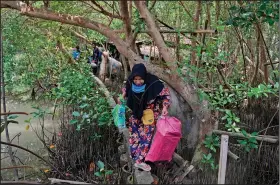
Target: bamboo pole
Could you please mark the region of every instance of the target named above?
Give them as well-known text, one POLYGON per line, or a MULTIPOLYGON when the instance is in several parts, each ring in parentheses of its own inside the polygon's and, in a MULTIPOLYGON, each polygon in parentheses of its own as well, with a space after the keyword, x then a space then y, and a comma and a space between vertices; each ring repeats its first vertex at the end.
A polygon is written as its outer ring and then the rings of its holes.
POLYGON ((227 163, 228 148, 228 144, 229 136, 227 135, 222 135, 221 137, 220 156, 219 165, 218 180, 218 184, 225 184, 226 169, 227 163))

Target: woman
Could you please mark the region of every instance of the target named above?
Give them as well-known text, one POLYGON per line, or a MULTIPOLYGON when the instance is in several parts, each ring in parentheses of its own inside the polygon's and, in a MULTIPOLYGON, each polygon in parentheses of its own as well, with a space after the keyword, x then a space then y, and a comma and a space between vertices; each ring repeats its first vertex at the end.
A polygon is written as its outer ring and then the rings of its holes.
POLYGON ((145 163, 145 157, 149 151, 156 122, 160 114, 164 116, 168 114, 168 108, 170 104, 170 94, 168 88, 164 87, 163 83, 154 75, 147 73, 146 69, 144 64, 135 64, 130 75, 126 83, 126 88, 123 89, 123 97, 127 99, 127 106, 131 109, 132 113, 129 119, 129 133, 130 131, 129 139, 131 155, 132 158, 135 162, 135 167, 140 168, 146 171, 150 171, 151 167, 145 163), (153 114, 153 120, 151 119, 147 120, 145 116, 149 114, 153 114), (152 123, 147 123, 150 121, 152 123))

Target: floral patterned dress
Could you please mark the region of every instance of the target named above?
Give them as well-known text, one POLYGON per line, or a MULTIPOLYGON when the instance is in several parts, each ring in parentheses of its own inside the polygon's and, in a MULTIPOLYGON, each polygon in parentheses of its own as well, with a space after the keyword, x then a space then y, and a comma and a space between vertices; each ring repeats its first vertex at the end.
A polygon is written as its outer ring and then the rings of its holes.
POLYGON ((165 86, 158 96, 154 99, 148 102, 146 109, 152 109, 154 113, 154 123, 151 125, 144 125, 141 120, 136 119, 133 115, 130 116, 129 121, 129 141, 131 154, 131 158, 137 163, 141 163, 144 162, 146 156, 150 148, 153 134, 154 134, 154 129, 159 116, 160 116, 161 112, 160 105, 165 106, 168 108, 170 105, 170 93, 168 88, 166 87, 165 86))

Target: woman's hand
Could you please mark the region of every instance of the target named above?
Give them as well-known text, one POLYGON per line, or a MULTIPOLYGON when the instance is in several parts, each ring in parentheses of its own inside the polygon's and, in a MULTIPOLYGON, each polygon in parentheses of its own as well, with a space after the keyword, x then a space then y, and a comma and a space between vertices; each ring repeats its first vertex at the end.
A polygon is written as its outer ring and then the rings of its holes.
MULTIPOLYGON (((121 104, 120 97, 117 98, 117 103, 120 104, 121 104)), ((126 93, 124 92, 123 91, 122 98, 125 99, 125 97, 126 93)))
POLYGON ((167 107, 164 106, 162 110, 162 116, 167 116, 168 115, 168 111, 167 107))

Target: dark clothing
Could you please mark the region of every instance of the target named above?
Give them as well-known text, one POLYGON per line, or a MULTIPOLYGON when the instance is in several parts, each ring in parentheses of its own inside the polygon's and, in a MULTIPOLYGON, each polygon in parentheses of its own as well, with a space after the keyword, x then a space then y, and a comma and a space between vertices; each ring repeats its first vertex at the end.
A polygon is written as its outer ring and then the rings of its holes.
POLYGON ((99 47, 95 47, 93 51, 92 60, 94 60, 96 64, 100 61, 101 61, 101 57, 100 59, 101 56, 100 55, 101 51, 97 48, 99 47))
POLYGON ((143 111, 144 111, 149 101, 155 99, 162 90, 163 90, 164 86, 162 82, 156 76, 149 73, 147 73, 146 68, 144 64, 140 63, 133 66, 132 72, 127 81, 126 86, 127 106, 132 110, 133 114, 136 118, 140 120, 141 119, 143 115, 143 111), (144 80, 144 84, 146 84, 145 92, 141 93, 136 93, 132 91, 132 86, 133 80, 135 76, 139 76, 144 80))

